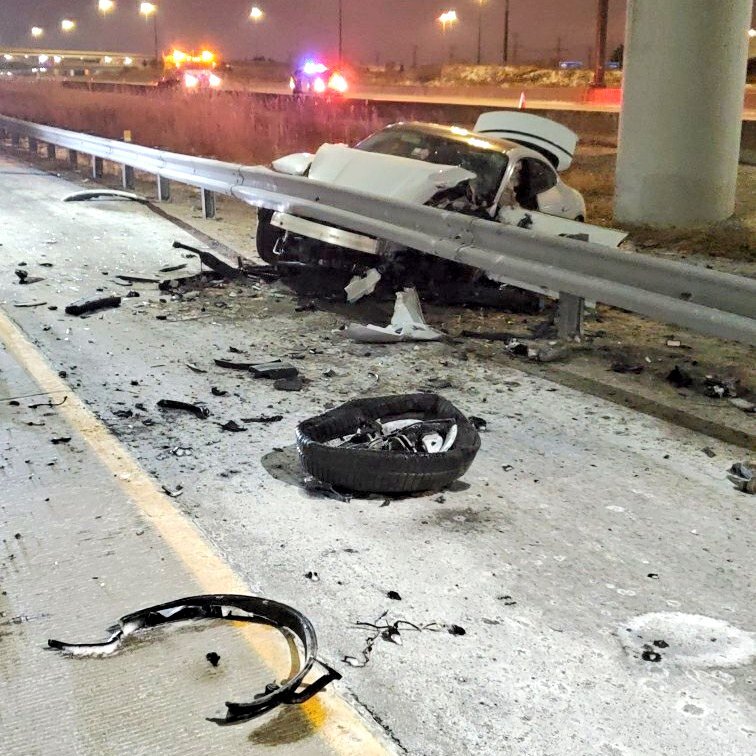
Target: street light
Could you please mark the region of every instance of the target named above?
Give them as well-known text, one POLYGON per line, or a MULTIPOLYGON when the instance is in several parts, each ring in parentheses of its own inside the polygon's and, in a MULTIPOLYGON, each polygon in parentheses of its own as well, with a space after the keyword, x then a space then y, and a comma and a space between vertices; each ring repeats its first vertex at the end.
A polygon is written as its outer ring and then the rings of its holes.
POLYGON ((103 14, 107 14, 111 12, 115 9, 115 4, 114 0, 98 0, 98 8, 99 12, 103 14))
POLYGON ((63 19, 60 24, 61 30, 65 32, 69 32, 74 30, 76 26, 76 22, 70 19, 63 19))
POLYGON ((446 32, 448 28, 459 20, 458 16, 455 10, 448 10, 440 15, 437 20, 441 23, 443 32, 446 32))
POLYGON ((151 2, 140 2, 139 12, 147 20, 151 17, 153 18, 154 40, 154 58, 157 65, 159 58, 158 31, 157 26, 157 16, 158 6, 151 2))
POLYGON ((264 11, 257 6, 253 6, 250 12, 249 17, 252 21, 256 23, 262 20, 264 16, 264 11))
POLYGON ((43 28, 37 26, 33 26, 31 29, 31 36, 34 38, 39 38, 43 36, 44 32, 43 28))

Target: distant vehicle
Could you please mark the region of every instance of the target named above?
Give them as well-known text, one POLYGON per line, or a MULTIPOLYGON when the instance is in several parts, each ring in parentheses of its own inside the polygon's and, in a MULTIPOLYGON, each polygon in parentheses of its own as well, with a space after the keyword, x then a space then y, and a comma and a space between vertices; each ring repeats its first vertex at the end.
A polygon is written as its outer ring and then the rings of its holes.
POLYGON ((605 66, 606 70, 621 70, 622 66, 621 62, 611 60, 606 62, 605 66))
POLYGON ((164 58, 165 73, 157 83, 157 87, 182 87, 188 90, 199 90, 218 89, 222 84, 222 80, 216 71, 218 64, 215 54, 205 49, 198 54, 186 53, 180 50, 173 50, 171 54, 164 58))
MULTIPOLYGON (((454 126, 415 122, 398 123, 385 127, 352 147, 341 144, 323 144, 315 154, 303 152, 280 158, 271 164, 275 172, 303 176, 321 183, 419 205, 424 205, 536 230, 546 234, 569 235, 615 246, 624 235, 584 223, 586 210, 582 195, 562 181, 558 173, 570 167, 578 136, 563 125, 536 115, 513 111, 483 113, 472 131, 454 126)), ((281 260, 312 266, 349 269, 356 263, 392 265, 402 258, 419 271, 423 257, 384 241, 308 218, 305 210, 295 213, 262 209, 258 212, 257 249, 261 258, 272 265, 281 260)))
POLYGON ((583 69, 585 66, 584 61, 574 60, 559 61, 559 68, 563 70, 574 70, 583 69))
POLYGON ((293 95, 310 94, 320 96, 337 96, 345 94, 349 87, 348 83, 344 75, 320 62, 312 61, 307 61, 290 76, 289 87, 293 95))

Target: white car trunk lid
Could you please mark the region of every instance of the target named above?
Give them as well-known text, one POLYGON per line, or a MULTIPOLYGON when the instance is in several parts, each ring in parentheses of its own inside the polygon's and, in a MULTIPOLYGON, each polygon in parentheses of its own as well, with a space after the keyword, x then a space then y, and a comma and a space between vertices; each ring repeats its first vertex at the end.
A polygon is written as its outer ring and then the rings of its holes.
POLYGON ((493 136, 508 140, 536 150, 556 162, 554 167, 559 171, 563 171, 570 167, 578 140, 578 136, 568 128, 549 119, 520 111, 494 111, 481 114, 473 129, 476 133, 493 136))

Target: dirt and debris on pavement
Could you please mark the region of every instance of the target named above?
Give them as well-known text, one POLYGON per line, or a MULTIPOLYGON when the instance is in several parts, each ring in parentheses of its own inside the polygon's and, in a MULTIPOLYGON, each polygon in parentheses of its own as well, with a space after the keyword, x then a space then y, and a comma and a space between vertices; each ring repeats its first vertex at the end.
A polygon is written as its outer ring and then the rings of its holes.
MULTIPOLYGON (((192 246, 188 233, 168 230, 141 204, 75 205, 79 234, 90 237, 92 227, 114 231, 105 265, 98 250, 72 232, 51 250, 41 243, 31 251, 56 265, 33 290, 60 310, 21 307, 10 312, 76 397, 80 397, 165 493, 159 498, 199 530, 257 595, 277 596, 302 609, 317 627, 323 658, 345 676, 335 687, 400 752, 439 756, 449 753, 596 753, 632 746, 650 754, 699 749, 744 756, 748 751, 752 662, 741 645, 735 666, 690 669, 677 664, 663 680, 647 670, 664 670, 694 636, 683 622, 643 622, 639 657, 625 652, 620 629, 656 611, 726 619, 728 637, 740 642, 755 622, 749 588, 754 550, 751 501, 726 479, 729 464, 749 457, 742 448, 556 383, 566 373, 663 394, 683 410, 698 407, 749 423, 754 415, 729 403, 752 395, 747 350, 653 323, 634 334, 638 319, 599 307, 580 343, 556 344, 549 311, 515 313, 423 303, 425 320, 448 337, 429 343, 361 344, 347 338, 346 323, 389 323, 393 301, 366 297, 355 305, 308 293, 309 309, 285 281, 247 275, 227 279, 211 271, 203 282, 198 258, 189 259, 184 285, 165 291, 155 281, 131 283, 141 296, 85 319, 64 316, 64 304, 107 283, 102 270, 151 274, 189 258, 169 255, 174 232, 192 246), (357 398, 412 395, 427 390, 443 396, 475 424, 481 444, 472 466, 442 492, 404 496, 309 494, 296 449, 296 426, 357 398), (277 361, 297 368, 303 391, 276 391, 275 380, 256 379, 248 365, 277 361), (354 622, 376 618, 381 631, 364 666, 352 666, 375 628, 354 629, 354 622), (158 408, 165 398, 207 407, 211 416, 202 422, 193 412, 158 408), (708 375, 720 386, 735 378, 738 397, 705 395, 708 375), (665 380, 675 365, 691 374, 692 386, 676 388, 665 380), (463 330, 512 334, 506 341, 464 338, 463 330), (558 362, 540 362, 530 354, 566 348, 558 362), (644 371, 615 372, 611 367, 621 360, 644 371), (401 620, 421 628, 438 622, 443 632, 415 631, 401 620), (243 369, 220 367, 215 358, 248 364, 243 369), (663 658, 646 663, 643 643, 663 658), (81 244, 77 267, 62 266, 81 244), (221 426, 232 421, 247 432, 227 432, 221 426), (507 349, 513 338, 526 349, 507 349)), ((127 592, 134 574, 147 573, 146 596, 169 584, 153 603, 190 593, 161 564, 162 550, 151 519, 122 520, 122 506, 106 495, 79 505, 77 481, 90 482, 80 453, 84 440, 52 448, 46 439, 70 434, 52 423, 59 394, 51 394, 35 412, 0 401, 14 434, 42 434, 43 460, 13 456, 14 479, 38 474, 51 517, 76 516, 77 528, 63 528, 98 566, 83 574, 80 555, 58 566, 89 606, 127 592), (61 507, 47 477, 59 472, 70 495, 61 507), (144 561, 117 562, 124 543, 144 549, 144 561), (48 425, 40 429, 25 423, 43 414, 48 425)), ((196 665, 174 671, 182 682, 194 673, 210 691, 198 702, 192 685, 185 685, 193 714, 226 695, 227 675, 242 666, 216 637, 187 632, 196 665), (207 654, 221 656, 215 668, 207 654)), ((22 537, 0 561, 14 587, 24 576, 13 570, 44 520, 33 507, 17 527, 13 499, 0 513, 22 537)), ((55 636, 67 615, 74 636, 87 639, 93 615, 73 616, 68 599, 43 630, 55 636)), ((97 667, 97 691, 110 689, 110 669, 142 655, 154 665, 159 641, 97 667)), ((97 484, 121 485, 138 501, 138 486, 91 463, 97 484)), ((11 301, 19 295, 10 264, 1 293, 11 301)), ((9 616, 35 616, 37 606, 17 606, 12 595, 9 616)), ((266 723, 245 733, 248 748, 263 741, 266 723)), ((11 232, 26 239, 30 222, 16 202, 21 228, 11 232)), ((14 385, 4 396, 30 394, 40 389, 14 385)), ((143 600, 106 613, 109 618, 151 602, 143 600)), ((308 739, 285 744, 290 750, 314 745, 308 739)))

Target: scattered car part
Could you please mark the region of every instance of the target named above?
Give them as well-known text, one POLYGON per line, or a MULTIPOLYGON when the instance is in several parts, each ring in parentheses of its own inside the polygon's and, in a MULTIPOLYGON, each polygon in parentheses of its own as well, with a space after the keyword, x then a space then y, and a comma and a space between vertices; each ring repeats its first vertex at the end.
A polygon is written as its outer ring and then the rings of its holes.
POLYGON ((98 189, 88 190, 77 192, 67 196, 63 200, 64 202, 85 201, 96 199, 120 199, 133 201, 144 204, 148 204, 149 200, 145 197, 134 193, 125 191, 102 188, 98 189))
POLYGON ((643 372, 645 368, 645 366, 641 364, 632 364, 622 361, 616 361, 611 366, 611 370, 614 372, 624 374, 639 374, 643 372))
POLYGON ((68 443, 71 441, 71 437, 57 437, 55 438, 50 439, 50 440, 53 445, 58 445, 64 443, 68 443))
POLYGON ((273 385, 275 390, 293 392, 301 391, 304 387, 304 382, 300 375, 292 378, 279 378, 275 380, 273 385))
POLYGON ((291 379, 296 378, 299 374, 297 368, 289 364, 277 360, 267 363, 255 363, 250 365, 249 369, 255 378, 274 379, 291 379))
POLYGON ((220 655, 215 652, 208 652, 205 657, 210 664, 214 667, 217 667, 221 659, 220 655))
POLYGON ((190 403, 178 400, 162 399, 157 402, 157 406, 163 409, 169 409, 185 411, 193 414, 200 419, 204 419, 209 417, 210 413, 209 409, 203 405, 190 403))
POLYGON ((248 429, 240 425, 234 420, 229 421, 220 425, 221 429, 226 431, 233 432, 246 432, 248 429))
POLYGON ((219 367, 229 369, 249 371, 253 364, 254 363, 248 362, 239 362, 216 358, 213 362, 219 367))
POLYGON ((727 477, 735 486, 740 491, 751 494, 756 494, 756 465, 752 462, 740 462, 732 465, 728 471, 727 477))
POLYGON ((754 413, 756 410, 756 405, 748 400, 741 398, 730 398, 729 400, 730 404, 743 411, 747 413, 754 413))
POLYGON ((353 303, 364 297, 373 293, 382 276, 380 272, 375 268, 370 268, 363 277, 354 277, 345 288, 348 303, 353 303))
POLYGON ((181 249, 192 252, 198 256, 202 264, 209 268, 215 273, 225 278, 234 279, 244 274, 239 260, 239 267, 234 267, 214 253, 184 244, 178 241, 173 241, 173 248, 181 249))
POLYGON ((160 268, 158 272, 163 273, 173 272, 187 268, 186 262, 182 264, 178 264, 165 266, 160 268))
POLYGON ((138 283, 150 283, 159 284, 161 280, 156 278, 138 275, 124 274, 117 274, 114 278, 120 279, 127 284, 138 283))
POLYGON ((347 335, 354 340, 361 343, 396 343, 406 341, 435 341, 443 338, 444 334, 428 326, 423 316, 420 302, 415 289, 409 287, 403 291, 397 292, 394 312, 389 326, 385 327, 370 325, 365 326, 353 323, 349 325, 346 331, 347 335))
POLYGON ((468 418, 477 431, 487 431, 487 421, 483 418, 471 415, 468 418))
POLYGON ((27 270, 17 269, 14 271, 19 280, 19 284, 28 285, 39 282, 46 280, 42 277, 30 276, 27 270))
POLYGON ((712 398, 733 398, 737 397, 738 389, 738 380, 734 378, 722 378, 715 376, 706 376, 704 382, 703 394, 712 398))
POLYGON ((246 418, 241 418, 242 422, 249 423, 262 423, 267 424, 272 423, 279 422, 284 419, 282 415, 277 415, 269 416, 261 415, 261 416, 246 418))
POLYGON ((122 300, 120 296, 111 295, 109 296, 95 296, 83 298, 70 304, 65 307, 65 313, 76 316, 106 308, 119 307, 122 300))
POLYGON ((191 363, 185 363, 188 368, 193 372, 201 374, 207 372, 207 371, 191 363))
POLYGON ((250 703, 226 702, 227 712, 225 718, 208 718, 212 722, 223 725, 247 721, 268 712, 282 704, 301 704, 325 688, 330 682, 340 679, 341 675, 317 658, 317 639, 313 625, 307 617, 290 606, 268 599, 243 595, 217 594, 189 597, 146 608, 121 617, 115 630, 107 641, 88 644, 67 643, 52 639, 48 640, 48 647, 76 656, 101 656, 116 653, 128 638, 141 630, 176 622, 206 620, 224 620, 232 622, 247 622, 276 627, 287 636, 294 635, 302 645, 302 661, 299 671, 282 684, 272 683, 250 703), (316 662, 327 672, 314 682, 300 690, 304 680, 316 662))
POLYGON ((171 489, 164 485, 162 487, 163 492, 171 498, 179 498, 184 492, 183 487, 180 483, 175 489, 171 489))
POLYGON ((297 428, 297 445, 301 463, 305 472, 321 481, 350 491, 384 493, 402 493, 442 489, 463 475, 471 464, 480 446, 480 438, 472 423, 453 405, 441 396, 428 393, 352 400, 323 414, 300 423, 297 428), (403 418, 417 418, 424 421, 453 419, 457 427, 457 436, 453 446, 445 452, 432 453, 403 450, 388 451, 358 446, 333 446, 334 442, 347 438, 376 422, 403 418))

